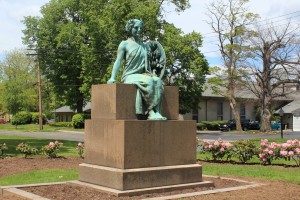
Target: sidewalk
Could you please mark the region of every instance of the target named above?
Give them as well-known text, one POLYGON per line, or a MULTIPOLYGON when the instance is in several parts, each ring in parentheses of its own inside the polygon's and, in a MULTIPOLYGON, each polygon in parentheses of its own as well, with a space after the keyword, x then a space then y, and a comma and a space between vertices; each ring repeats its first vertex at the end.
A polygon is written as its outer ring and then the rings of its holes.
MULTIPOLYGON (((261 139, 280 138, 281 138, 281 136, 280 131, 274 134, 262 133, 258 133, 252 134, 248 132, 231 132, 211 131, 197 131, 197 136, 202 139, 215 140, 216 140, 219 138, 224 139, 222 140, 230 141, 242 139, 244 140, 257 138, 261 139)), ((290 130, 284 130, 283 133, 283 138, 286 139, 300 139, 300 132, 294 132, 290 130)))

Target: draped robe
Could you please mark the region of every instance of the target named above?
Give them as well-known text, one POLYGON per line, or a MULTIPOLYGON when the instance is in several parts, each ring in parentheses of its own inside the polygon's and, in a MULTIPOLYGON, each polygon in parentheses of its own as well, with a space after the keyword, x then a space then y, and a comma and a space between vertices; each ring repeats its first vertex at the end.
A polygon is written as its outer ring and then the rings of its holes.
POLYGON ((126 47, 126 61, 122 76, 122 82, 129 84, 134 84, 138 87, 136 98, 136 114, 146 115, 149 111, 153 109, 157 112, 161 112, 160 111, 161 96, 163 92, 163 84, 160 78, 154 75, 151 71, 147 57, 147 46, 143 43, 137 43, 133 41, 129 41, 126 47))

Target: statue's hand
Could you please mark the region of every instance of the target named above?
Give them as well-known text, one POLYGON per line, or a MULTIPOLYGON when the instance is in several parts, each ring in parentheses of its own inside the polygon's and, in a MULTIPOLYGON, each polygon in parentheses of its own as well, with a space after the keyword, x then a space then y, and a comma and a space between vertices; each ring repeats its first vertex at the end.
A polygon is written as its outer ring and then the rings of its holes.
POLYGON ((107 82, 107 84, 111 84, 116 82, 116 80, 112 78, 110 78, 107 82))

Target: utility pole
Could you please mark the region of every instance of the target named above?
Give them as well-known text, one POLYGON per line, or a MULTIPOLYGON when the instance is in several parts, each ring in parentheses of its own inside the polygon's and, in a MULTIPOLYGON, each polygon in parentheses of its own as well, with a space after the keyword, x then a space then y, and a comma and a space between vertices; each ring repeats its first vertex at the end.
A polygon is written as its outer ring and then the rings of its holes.
POLYGON ((41 82, 40 69, 40 65, 38 60, 38 74, 37 72, 38 78, 38 94, 39 104, 38 102, 39 106, 39 129, 42 130, 43 130, 43 124, 42 109, 42 86, 41 82))
MULTIPOLYGON (((43 125, 42 108, 42 86, 40 72, 40 65, 39 60, 38 58, 37 65, 37 74, 38 84, 37 82, 38 90, 38 97, 39 103, 38 101, 39 117, 39 130, 43 130, 43 125)), ((39 54, 40 53, 35 53, 33 54, 27 54, 25 55, 32 56, 38 56, 39 54)), ((30 50, 34 50, 39 51, 36 49, 27 49, 30 50)))

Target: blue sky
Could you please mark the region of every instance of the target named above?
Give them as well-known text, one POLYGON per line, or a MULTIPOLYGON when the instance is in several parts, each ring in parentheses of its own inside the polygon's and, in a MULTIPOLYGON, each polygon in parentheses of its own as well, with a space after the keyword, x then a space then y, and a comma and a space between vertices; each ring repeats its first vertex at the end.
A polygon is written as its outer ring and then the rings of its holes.
MULTIPOLYGON (((21 21, 26 16, 30 15, 34 16, 39 15, 40 7, 50 0, 0 0, 0 17, 1 21, 0 38, 0 60, 3 60, 3 56, 6 51, 9 51, 15 48, 27 48, 22 44, 22 40, 21 38, 23 35, 21 30, 25 28, 21 21)), ((211 66, 217 65, 221 64, 219 55, 217 52, 218 48, 215 44, 215 38, 212 37, 211 30, 205 21, 208 17, 204 14, 207 12, 205 7, 207 3, 214 0, 200 1, 202 0, 190 0, 191 8, 187 10, 179 15, 174 11, 166 12, 166 19, 180 28, 186 33, 188 33, 194 30, 205 36, 202 51, 208 60, 211 66)), ((250 0, 249 7, 250 11, 259 14, 262 19, 270 19, 298 11, 300 11, 300 0, 250 0)), ((300 21, 300 16, 298 18, 298 24, 300 21)), ((294 18, 295 21, 297 22, 297 18, 294 18)), ((279 18, 280 19, 284 19, 284 17, 279 18)), ((300 15, 300 12, 296 14, 300 15)))

